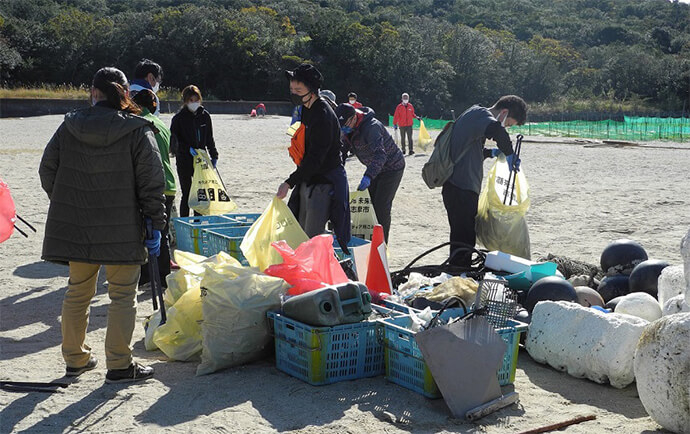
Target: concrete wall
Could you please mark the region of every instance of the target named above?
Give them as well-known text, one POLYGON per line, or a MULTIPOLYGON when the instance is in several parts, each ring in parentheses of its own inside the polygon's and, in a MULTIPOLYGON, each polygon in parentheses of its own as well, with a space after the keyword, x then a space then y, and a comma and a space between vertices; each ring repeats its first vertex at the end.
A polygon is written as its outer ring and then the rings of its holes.
MULTIPOLYGON (((0 118, 40 116, 54 114, 64 114, 72 110, 88 106, 88 101, 84 99, 71 100, 61 99, 28 99, 0 98, 0 118)), ((204 101, 204 105, 211 114, 249 114, 254 107, 260 102, 257 101, 204 101)), ((281 115, 288 116, 292 114, 293 106, 290 102, 284 101, 264 102, 268 115, 281 115)), ((180 101, 161 101, 161 110, 165 113, 174 113, 181 107, 180 101)))

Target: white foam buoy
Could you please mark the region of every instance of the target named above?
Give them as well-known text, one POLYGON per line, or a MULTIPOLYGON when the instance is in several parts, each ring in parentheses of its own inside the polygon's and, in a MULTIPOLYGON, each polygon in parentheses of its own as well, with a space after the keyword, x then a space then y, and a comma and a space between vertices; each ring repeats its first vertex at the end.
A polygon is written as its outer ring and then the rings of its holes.
POLYGON ((665 316, 685 312, 690 312, 690 305, 685 299, 685 295, 678 295, 667 300, 662 309, 662 315, 665 316))
POLYGON ((583 307, 578 304, 560 301, 544 301, 537 303, 532 313, 532 318, 526 341, 526 348, 532 358, 539 363, 545 363, 578 378, 586 378, 599 383, 609 382, 613 387, 622 388, 634 382, 633 357, 637 343, 642 332, 649 322, 640 318, 622 314, 606 314, 595 309, 583 307))
POLYGON ((685 290, 685 286, 684 265, 673 265, 663 269, 658 279, 658 300, 661 306, 664 306, 668 300, 680 294, 683 294, 685 290))
POLYGON ((614 312, 617 313, 630 315, 644 319, 650 322, 660 318, 662 315, 662 309, 657 300, 650 294, 642 292, 635 292, 624 296, 616 306, 614 312))
POLYGON ((642 334, 635 351, 634 369, 639 397, 647 413, 664 428, 673 432, 686 434, 690 432, 690 344, 690 313, 682 313, 664 317, 650 324, 642 334))

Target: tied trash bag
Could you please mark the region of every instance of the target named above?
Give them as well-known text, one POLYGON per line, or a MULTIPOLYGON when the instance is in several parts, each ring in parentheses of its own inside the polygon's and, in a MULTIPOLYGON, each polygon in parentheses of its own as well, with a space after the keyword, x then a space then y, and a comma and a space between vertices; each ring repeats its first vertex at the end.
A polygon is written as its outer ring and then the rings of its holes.
POLYGON ((419 125, 419 129, 418 142, 421 147, 426 150, 426 146, 432 142, 432 139, 428 131, 425 126, 424 122, 420 118, 419 125))
POLYGON ((530 260, 530 241, 528 229, 525 219, 525 215, 530 206, 529 193, 529 187, 523 171, 518 172, 512 196, 507 198, 505 204, 503 203, 507 190, 509 196, 512 189, 512 176, 509 184, 509 168, 504 156, 500 156, 489 171, 487 182, 479 197, 476 224, 477 237, 481 244, 489 251, 496 250, 530 260))
POLYGON ((201 324, 203 320, 199 281, 195 286, 184 293, 167 312, 167 319, 166 323, 155 328, 153 335, 153 343, 171 360, 187 361, 200 352, 202 348, 201 324))
POLYGON ((363 191, 350 191, 351 235, 354 237, 370 240, 372 239, 373 231, 374 226, 378 224, 376 216, 368 189, 363 191))
POLYGON ((349 280, 336 257, 333 248, 333 237, 329 235, 319 235, 303 243, 294 251, 286 242, 280 241, 273 243, 273 247, 279 252, 283 259, 283 263, 270 266, 265 270, 265 274, 281 278, 293 287, 288 290, 287 295, 297 295, 327 286, 346 282, 349 280))
POLYGON ((270 244, 284 239, 291 248, 297 248, 301 243, 310 240, 288 207, 282 200, 274 196, 268 207, 250 228, 244 237, 240 247, 245 257, 251 266, 257 267, 262 271, 271 265, 282 263, 282 257, 270 244))
POLYGON ((9 187, 5 182, 0 179, 0 243, 8 239, 12 234, 14 230, 14 224, 16 220, 16 214, 15 205, 11 195, 9 187))
POLYGON ((188 202, 190 208, 204 215, 217 215, 231 212, 237 208, 235 202, 231 200, 227 193, 224 185, 213 167, 212 163, 206 151, 201 149, 197 149, 197 154, 194 158, 194 172, 188 202))
POLYGON ((201 285, 201 294, 203 317, 202 329, 203 343, 201 362, 197 368, 196 375, 205 375, 223 368, 235 366, 258 360, 267 354, 272 347, 272 340, 266 317, 267 311, 280 309, 282 296, 288 288, 287 283, 282 279, 258 273, 256 269, 244 268, 224 267, 221 273, 212 269, 207 270, 201 285))

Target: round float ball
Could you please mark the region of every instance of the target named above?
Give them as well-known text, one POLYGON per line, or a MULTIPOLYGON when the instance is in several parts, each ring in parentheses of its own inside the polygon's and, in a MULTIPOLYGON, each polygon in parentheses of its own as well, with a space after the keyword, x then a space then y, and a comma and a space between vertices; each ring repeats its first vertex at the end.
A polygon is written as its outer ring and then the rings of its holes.
POLYGON ((603 251, 601 255, 600 262, 601 267, 604 273, 608 273, 610 268, 614 268, 620 274, 630 274, 635 265, 648 259, 647 253, 641 245, 635 241, 627 239, 620 239, 609 244, 603 251))
POLYGON ((616 275, 612 276, 608 276, 601 280, 597 290, 603 299, 607 303, 615 297, 627 295, 630 291, 629 286, 629 276, 623 275, 616 275))
POLYGON ((528 292, 526 301, 524 306, 530 313, 538 302, 547 300, 554 301, 577 301, 577 295, 574 288, 570 282, 556 276, 550 276, 540 279, 534 283, 528 292))
POLYGON ((587 286, 577 286, 574 288, 577 295, 577 302, 581 305, 585 307, 599 306, 603 307, 605 303, 603 299, 599 293, 595 290, 587 286))
POLYGON ((649 259, 635 266, 630 275, 629 283, 630 291, 631 293, 638 292, 644 292, 656 297, 658 293, 658 279, 663 269, 670 265, 668 263, 661 260, 649 259))
POLYGON ((618 304, 623 298, 625 296, 619 296, 610 300, 605 304, 605 308, 610 310, 611 311, 615 311, 615 309, 618 304))
POLYGON ((523 308, 519 308, 517 312, 514 317, 515 320, 526 324, 530 324, 531 322, 531 314, 527 310, 523 308))

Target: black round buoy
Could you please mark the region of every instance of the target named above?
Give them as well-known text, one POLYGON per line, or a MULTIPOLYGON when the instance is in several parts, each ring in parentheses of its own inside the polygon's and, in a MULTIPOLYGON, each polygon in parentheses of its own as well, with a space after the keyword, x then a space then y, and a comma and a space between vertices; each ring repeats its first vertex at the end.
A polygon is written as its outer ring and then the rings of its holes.
POLYGON ((612 312, 616 310, 615 309, 617 305, 623 298, 623 296, 619 296, 610 300, 606 303, 604 307, 607 309, 611 310, 612 312))
POLYGON ((557 276, 549 276, 541 279, 534 283, 528 292, 524 307, 530 312, 539 301, 577 301, 577 295, 571 283, 557 276))
POLYGON ((645 292, 655 297, 656 299, 658 292, 658 279, 663 269, 670 265, 669 263, 659 260, 649 259, 636 265, 630 274, 629 283, 630 292, 645 292))
POLYGON ((641 245, 635 241, 627 239, 620 239, 609 244, 602 252, 600 260, 600 264, 602 269, 605 274, 624 274, 629 275, 634 267, 641 262, 648 259, 647 253, 641 245))
POLYGON ((584 307, 599 306, 603 307, 605 303, 601 295, 595 290, 587 286, 577 286, 574 288, 577 295, 577 302, 584 307))
POLYGON ((625 275, 606 276, 600 283, 597 291, 606 303, 617 297, 626 295, 630 293, 629 282, 629 276, 625 275))

